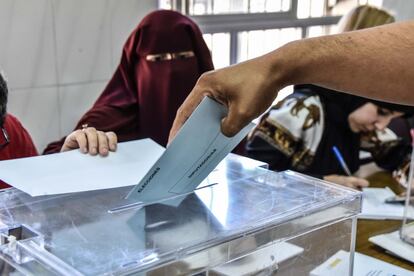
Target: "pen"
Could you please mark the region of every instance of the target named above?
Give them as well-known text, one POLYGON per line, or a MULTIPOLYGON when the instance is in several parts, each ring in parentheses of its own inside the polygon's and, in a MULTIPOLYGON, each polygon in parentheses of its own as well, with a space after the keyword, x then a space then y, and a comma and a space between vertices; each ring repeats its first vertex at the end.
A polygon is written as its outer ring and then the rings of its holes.
MULTIPOLYGON (((386 199, 385 198, 385 203, 391 203, 389 204, 399 203, 404 204, 406 200, 406 196, 401 196, 398 195, 390 197, 386 199)), ((410 198, 410 202, 413 203, 414 201, 414 196, 411 196, 410 198)))
POLYGON ((338 161, 345 172, 348 176, 351 176, 351 173, 342 155, 339 150, 336 146, 333 146, 332 149, 338 161))

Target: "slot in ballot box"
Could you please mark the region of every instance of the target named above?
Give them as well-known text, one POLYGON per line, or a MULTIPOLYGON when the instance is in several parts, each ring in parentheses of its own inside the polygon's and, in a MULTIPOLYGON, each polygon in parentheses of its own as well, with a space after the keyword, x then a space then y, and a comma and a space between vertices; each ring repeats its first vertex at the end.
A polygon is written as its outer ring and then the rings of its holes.
POLYGON ((209 176, 195 192, 157 203, 135 208, 115 209, 125 201, 125 196, 132 188, 128 187, 55 196, 32 197, 13 188, 0 191, 0 275, 257 275, 306 275, 339 250, 349 251, 351 268, 355 242, 356 216, 360 211, 361 193, 290 171, 278 173, 267 170, 263 163, 235 155, 229 155, 209 176))

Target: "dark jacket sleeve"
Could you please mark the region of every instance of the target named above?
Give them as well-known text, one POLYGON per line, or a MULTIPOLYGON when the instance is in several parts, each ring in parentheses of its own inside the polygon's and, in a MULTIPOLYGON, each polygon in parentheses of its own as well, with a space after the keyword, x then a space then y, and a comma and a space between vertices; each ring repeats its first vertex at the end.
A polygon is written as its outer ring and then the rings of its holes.
POLYGON ((50 154, 60 152, 61 149, 63 145, 66 138, 66 136, 59 140, 49 143, 44 150, 42 154, 50 154))

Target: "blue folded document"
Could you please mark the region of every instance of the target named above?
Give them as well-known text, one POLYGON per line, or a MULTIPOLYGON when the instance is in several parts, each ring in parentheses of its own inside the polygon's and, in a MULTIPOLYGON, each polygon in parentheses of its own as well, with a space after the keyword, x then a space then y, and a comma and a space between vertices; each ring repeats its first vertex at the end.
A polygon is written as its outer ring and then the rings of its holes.
POLYGON ((255 125, 251 123, 240 131, 238 134, 230 138, 223 135, 220 128, 222 118, 226 116, 227 112, 227 108, 208 97, 205 97, 181 129, 175 138, 162 155, 148 172, 126 197, 130 199, 146 204, 155 202, 182 194, 192 192, 208 175, 247 134, 255 125))

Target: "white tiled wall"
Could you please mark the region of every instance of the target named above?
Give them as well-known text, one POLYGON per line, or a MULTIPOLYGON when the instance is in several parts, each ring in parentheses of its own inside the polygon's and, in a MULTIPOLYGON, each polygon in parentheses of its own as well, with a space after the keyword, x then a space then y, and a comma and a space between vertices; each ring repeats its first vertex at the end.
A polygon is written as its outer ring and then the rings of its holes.
POLYGON ((93 103, 104 87, 118 64, 123 44, 131 31, 148 12, 157 8, 158 0, 38 0, 34 1, 20 0, 0 0, 0 67, 6 74, 9 84, 9 112, 17 116, 31 134, 39 151, 42 151, 47 143, 65 135, 72 129, 79 118, 93 103))
POLYGON ((20 88, 28 88, 44 86, 57 85, 55 62, 55 50, 54 46, 52 9, 49 0, 26 1, 22 0, 0 0, 0 66, 5 72, 8 77, 11 87, 20 88))
POLYGON ((392 13, 396 17, 397 21, 410 20, 414 19, 414 1, 400 0, 384 0, 383 2, 383 6, 392 13))
POLYGON ((50 87, 20 89, 13 89, 11 92, 8 107, 9 111, 18 117, 29 132, 34 140, 38 149, 41 150, 46 145, 47 141, 55 140, 60 137, 60 127, 59 118, 61 114, 58 99, 58 86, 52 86, 50 87))
POLYGON ((55 26, 57 57, 57 69, 59 83, 66 84, 104 80, 111 74, 111 51, 110 22, 109 0, 52 0, 55 26))
POLYGON ((92 104, 97 98, 106 86, 107 82, 99 82, 80 84, 76 84, 65 86, 61 86, 59 89, 59 93, 60 97, 58 98, 61 114, 60 119, 61 131, 64 133, 68 133, 72 131, 76 123, 80 119, 80 115, 84 114, 91 106, 92 104), (76 107, 76 112, 73 112, 74 107, 76 107))

